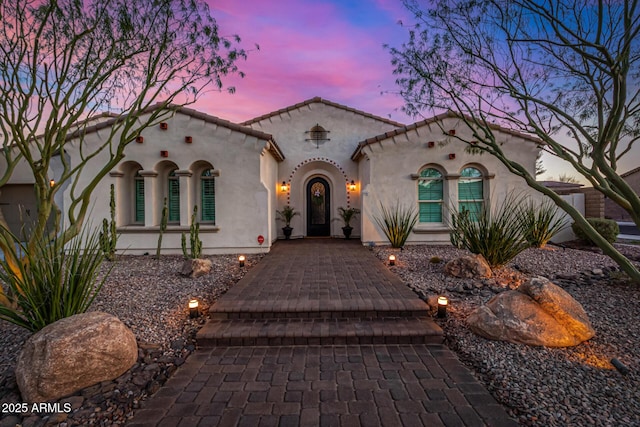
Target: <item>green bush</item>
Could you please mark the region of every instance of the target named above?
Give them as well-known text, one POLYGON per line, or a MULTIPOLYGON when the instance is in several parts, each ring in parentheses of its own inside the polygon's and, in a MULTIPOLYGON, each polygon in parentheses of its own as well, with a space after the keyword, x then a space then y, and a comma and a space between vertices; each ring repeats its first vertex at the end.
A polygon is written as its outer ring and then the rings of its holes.
POLYGON ((465 248, 475 254, 481 254, 492 268, 502 267, 529 246, 524 234, 524 223, 518 207, 523 199, 515 197, 507 197, 497 208, 493 213, 483 204, 482 210, 473 216, 468 210, 459 211, 454 207, 452 211, 452 231, 450 235, 451 244, 459 248, 465 248))
POLYGON ((383 231, 390 242, 392 247, 399 248, 403 247, 418 218, 418 213, 414 207, 401 206, 397 201, 394 206, 388 209, 384 205, 380 204, 380 215, 374 216, 375 221, 383 231))
MULTIPOLYGON (((614 243, 615 242, 620 231, 617 223, 613 220, 597 218, 586 218, 587 222, 604 238, 610 243, 614 243)), ((574 221, 571 226, 573 231, 579 239, 591 245, 596 245, 574 221)))
MULTIPOLYGON (((8 303, 0 306, 0 318, 34 332, 38 331, 47 325, 66 317, 85 312, 98 294, 109 272, 99 279, 99 269, 105 257, 100 244, 99 234, 95 231, 90 234, 82 233, 65 246, 62 241, 55 238, 50 242, 38 242, 30 254, 26 245, 12 235, 14 242, 10 242, 7 246, 11 252, 0 261, 0 280, 4 281, 8 303), (6 260, 19 260, 16 264, 6 260)), ((11 233, 4 229, 4 235, 7 236, 11 233)))
POLYGON ((523 223, 525 240, 533 247, 540 248, 545 246, 555 235, 566 227, 564 220, 564 216, 558 215, 558 207, 550 200, 545 198, 541 205, 530 199, 521 205, 520 213, 523 223))

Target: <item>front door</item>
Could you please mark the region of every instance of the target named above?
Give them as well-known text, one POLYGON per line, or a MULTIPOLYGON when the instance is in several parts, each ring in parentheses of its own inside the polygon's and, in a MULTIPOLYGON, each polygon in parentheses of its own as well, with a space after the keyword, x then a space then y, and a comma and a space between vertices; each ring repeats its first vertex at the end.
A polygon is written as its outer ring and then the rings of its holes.
POLYGON ((307 236, 330 236, 330 188, 328 182, 322 178, 317 177, 310 180, 307 185, 306 195, 307 201, 307 236))

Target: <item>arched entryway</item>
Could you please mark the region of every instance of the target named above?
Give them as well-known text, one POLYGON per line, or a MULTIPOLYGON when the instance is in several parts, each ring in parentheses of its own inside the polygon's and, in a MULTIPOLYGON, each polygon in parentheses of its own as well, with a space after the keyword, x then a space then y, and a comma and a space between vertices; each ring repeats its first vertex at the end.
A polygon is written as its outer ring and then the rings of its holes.
POLYGON ((327 181, 323 178, 319 177, 315 177, 308 182, 306 188, 306 196, 307 216, 306 220, 307 228, 307 236, 330 236, 331 230, 330 187, 327 181))

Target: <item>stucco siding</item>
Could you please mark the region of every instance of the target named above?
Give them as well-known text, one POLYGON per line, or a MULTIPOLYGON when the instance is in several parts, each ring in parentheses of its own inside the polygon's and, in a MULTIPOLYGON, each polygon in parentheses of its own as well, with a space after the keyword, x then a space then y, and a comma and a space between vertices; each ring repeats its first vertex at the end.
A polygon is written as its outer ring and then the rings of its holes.
MULTIPOLYGON (((388 242, 382 231, 375 221, 376 216, 381 217, 381 205, 388 209, 398 203, 402 206, 417 208, 418 204, 417 176, 423 168, 428 167, 441 171, 443 178, 443 223, 419 223, 409 237, 406 243, 449 243, 450 208, 458 205, 457 185, 460 173, 466 167, 474 167, 483 173, 484 200, 493 206, 511 194, 529 194, 534 196, 534 191, 529 188, 524 180, 510 173, 504 165, 495 158, 489 155, 471 154, 465 151, 466 144, 452 137, 445 136, 437 126, 425 126, 366 146, 363 150, 365 156, 359 161, 368 163, 367 169, 370 176, 370 183, 365 186, 363 193, 363 242, 367 243, 384 244, 388 242), (429 141, 436 142, 431 147, 429 141)), ((535 159, 537 149, 534 143, 509 135, 499 135, 503 140, 503 149, 512 160, 520 162, 532 172, 535 165, 531 158, 535 159)), ((444 124, 445 129, 461 129, 455 120, 450 119, 444 124)))

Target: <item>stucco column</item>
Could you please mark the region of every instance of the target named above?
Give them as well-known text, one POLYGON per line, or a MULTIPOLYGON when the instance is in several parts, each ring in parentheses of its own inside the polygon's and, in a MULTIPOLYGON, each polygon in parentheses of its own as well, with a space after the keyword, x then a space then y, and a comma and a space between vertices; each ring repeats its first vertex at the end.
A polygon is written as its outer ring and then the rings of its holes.
POLYGON ((461 176, 460 174, 445 174, 446 185, 443 191, 444 200, 443 201, 443 224, 451 224, 451 213, 452 208, 458 210, 458 182, 461 176), (446 196, 448 193, 449 199, 447 200, 446 196))
POLYGON ((180 197, 180 226, 189 226, 192 212, 191 199, 191 180, 192 172, 189 170, 175 170, 175 175, 179 177, 180 197))
POLYGON ((144 226, 151 226, 159 224, 159 218, 157 218, 156 187, 156 180, 158 173, 152 170, 140 170, 139 173, 144 179, 144 189, 145 211, 145 217, 144 226))

